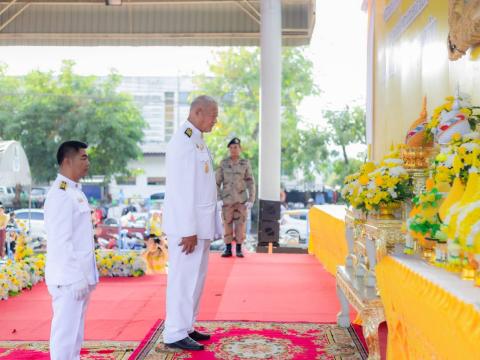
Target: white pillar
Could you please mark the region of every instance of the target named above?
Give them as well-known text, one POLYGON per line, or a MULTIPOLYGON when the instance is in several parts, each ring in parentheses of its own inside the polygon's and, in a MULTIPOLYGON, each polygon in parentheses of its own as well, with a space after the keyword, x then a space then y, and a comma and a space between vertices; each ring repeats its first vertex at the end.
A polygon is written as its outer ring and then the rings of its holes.
POLYGON ((281 0, 261 0, 261 72, 260 123, 259 164, 259 200, 280 201, 281 152, 281 134, 280 130, 281 106, 281 0))
POLYGON ((367 50, 367 81, 366 104, 366 140, 368 148, 368 160, 374 160, 374 145, 373 141, 374 133, 374 88, 375 52, 375 36, 374 38, 375 30, 375 0, 371 0, 368 4, 368 27, 367 50))

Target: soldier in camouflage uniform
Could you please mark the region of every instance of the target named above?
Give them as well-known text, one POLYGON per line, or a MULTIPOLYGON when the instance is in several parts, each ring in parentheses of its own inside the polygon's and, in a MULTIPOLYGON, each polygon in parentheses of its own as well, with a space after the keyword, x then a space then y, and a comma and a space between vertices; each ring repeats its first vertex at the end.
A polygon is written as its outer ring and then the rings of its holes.
POLYGON ((242 244, 245 239, 246 223, 248 210, 252 207, 255 200, 255 184, 249 160, 240 158, 241 148, 241 144, 239 138, 234 138, 227 144, 231 155, 222 161, 216 172, 217 193, 219 204, 222 208, 222 212, 224 223, 224 239, 226 247, 222 257, 232 257, 232 241, 235 240, 236 244, 236 257, 243 257, 242 248, 242 244))

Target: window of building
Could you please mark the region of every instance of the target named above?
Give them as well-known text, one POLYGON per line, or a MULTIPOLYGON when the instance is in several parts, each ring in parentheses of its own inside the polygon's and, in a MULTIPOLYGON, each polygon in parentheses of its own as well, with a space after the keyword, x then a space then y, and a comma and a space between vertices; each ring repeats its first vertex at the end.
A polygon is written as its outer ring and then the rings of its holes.
POLYGON ((165 185, 166 183, 166 178, 164 177, 148 177, 147 180, 147 184, 150 185, 165 185))
POLYGON ((164 133, 165 141, 169 141, 172 136, 174 132, 174 92, 166 92, 164 93, 165 97, 165 103, 164 114, 165 124, 164 133))
POLYGON ((188 105, 189 103, 189 98, 190 92, 186 92, 182 91, 178 93, 178 101, 179 105, 188 105))
POLYGON ((132 176, 117 176, 116 179, 117 185, 136 185, 136 177, 132 176))

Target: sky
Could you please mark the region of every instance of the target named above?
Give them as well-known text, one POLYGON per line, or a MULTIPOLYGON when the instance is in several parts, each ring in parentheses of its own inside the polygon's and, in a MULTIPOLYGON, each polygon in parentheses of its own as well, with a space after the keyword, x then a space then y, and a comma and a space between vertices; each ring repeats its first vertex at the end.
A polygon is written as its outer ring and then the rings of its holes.
MULTIPOLYGON (((306 48, 306 55, 313 61, 315 82, 321 90, 321 95, 305 99, 300 108, 300 114, 306 121, 322 125, 323 121, 321 114, 322 110, 331 109, 340 109, 353 104, 364 105, 366 88, 366 44, 367 14, 361 11, 362 0, 316 0, 316 22, 310 45, 306 48)), ((65 58, 76 61, 76 72, 87 75, 106 75, 113 69, 126 76, 162 76, 191 75, 201 73, 208 73, 208 62, 212 60, 212 52, 222 48, 202 47, 135 47, 135 57, 125 55, 131 53, 130 47, 48 47, 48 52, 46 47, 0 47, 0 62, 8 65, 7 73, 13 75, 23 75, 35 69, 46 71, 50 70, 57 71, 65 58)))

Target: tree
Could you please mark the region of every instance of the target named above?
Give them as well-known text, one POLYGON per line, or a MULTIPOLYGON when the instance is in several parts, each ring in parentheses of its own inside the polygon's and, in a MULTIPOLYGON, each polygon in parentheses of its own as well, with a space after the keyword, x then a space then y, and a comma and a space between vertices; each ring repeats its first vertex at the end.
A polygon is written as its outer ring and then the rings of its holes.
POLYGON ((354 158, 350 158, 347 164, 343 159, 338 159, 333 160, 326 172, 326 178, 325 183, 329 185, 334 187, 338 186, 342 187, 345 177, 358 171, 364 162, 364 161, 354 158))
POLYGON ((80 76, 73 73, 74 63, 70 61, 65 61, 58 76, 51 72, 33 71, 21 79, 6 76, 4 71, 0 71, 0 85, 7 84, 0 91, 0 136, 4 139, 11 139, 20 141, 28 157, 33 177, 38 182, 44 182, 54 179, 56 172, 55 152, 60 143, 68 139, 78 139, 88 143, 91 162, 90 175, 104 175, 107 182, 113 174, 127 173, 127 165, 129 160, 138 158, 142 154, 139 144, 143 137, 143 130, 146 125, 139 110, 130 95, 116 92, 122 78, 117 73, 112 73, 103 80, 93 76, 80 76))
POLYGON ((329 128, 330 138, 332 144, 341 147, 344 162, 348 164, 349 160, 346 149, 348 145, 361 143, 366 145, 365 111, 362 108, 357 106, 351 109, 347 106, 344 110, 336 111, 328 110, 324 112, 324 116, 327 120, 329 128))
MULTIPOLYGON (((219 122, 212 135, 207 138, 207 142, 217 162, 226 156, 228 152, 226 145, 232 137, 237 136, 242 140, 242 146, 246 155, 251 161, 254 173, 258 176, 258 154, 260 75, 260 56, 259 49, 233 48, 228 50, 217 53, 214 61, 210 65, 211 76, 197 76, 195 80, 199 90, 195 94, 205 93, 215 97, 219 100, 220 113, 219 122)), ((320 93, 313 81, 312 70, 312 62, 305 58, 303 50, 296 48, 284 48, 282 54, 282 100, 281 137, 282 163, 282 175, 293 176, 296 170, 301 169, 307 179, 312 179, 319 172, 321 161, 329 155, 326 146, 326 138, 317 127, 304 124, 298 113, 297 109, 302 101, 306 96, 315 95, 320 93)))
POLYGON ((329 144, 340 148, 341 154, 337 150, 333 150, 330 155, 334 160, 328 168, 327 173, 327 184, 332 185, 341 185, 346 176, 358 171, 363 162, 358 159, 349 157, 347 153, 347 146, 355 144, 366 144, 365 111, 360 107, 355 107, 351 109, 347 106, 344 110, 338 111, 326 110, 323 115, 327 119, 329 144))

